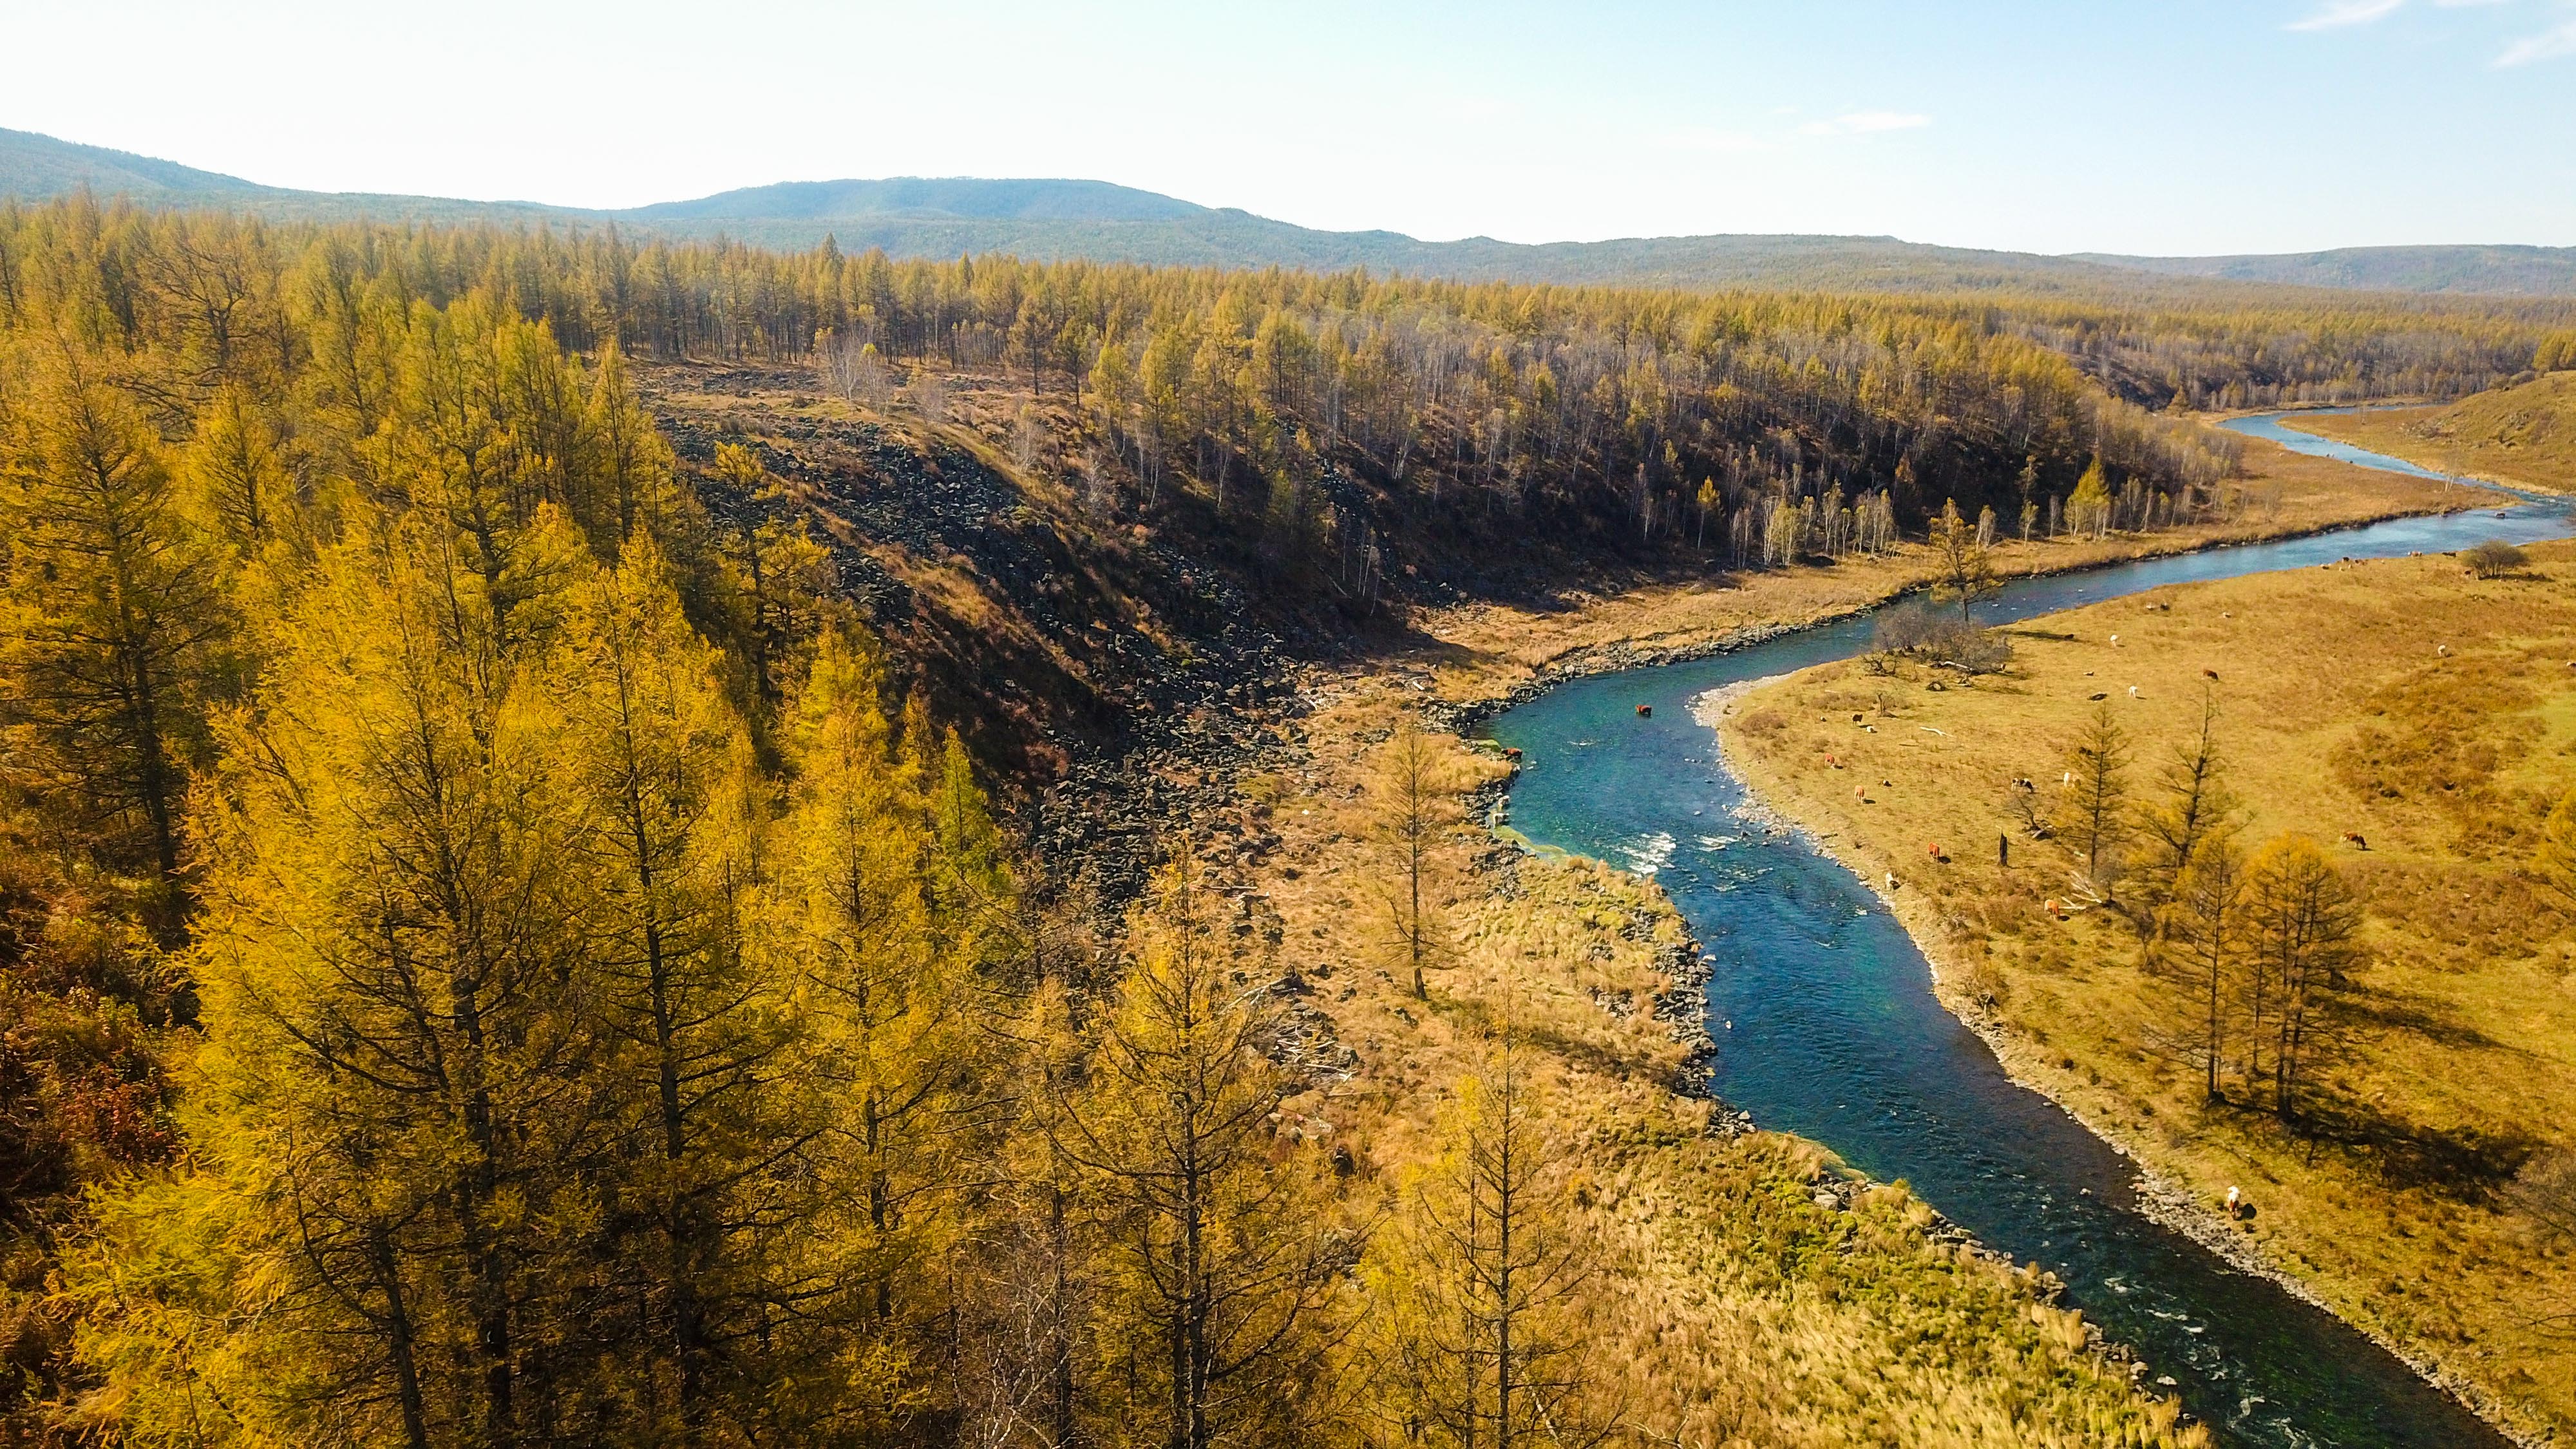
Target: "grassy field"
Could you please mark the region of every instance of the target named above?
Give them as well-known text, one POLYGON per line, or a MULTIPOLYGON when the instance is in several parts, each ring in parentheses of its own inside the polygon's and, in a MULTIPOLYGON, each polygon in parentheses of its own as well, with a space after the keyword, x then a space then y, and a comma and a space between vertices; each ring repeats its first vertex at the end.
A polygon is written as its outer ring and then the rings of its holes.
POLYGON ((2495 480, 2520 487, 2559 492, 2576 490, 2576 372, 2558 372, 2515 387, 2482 393, 2448 406, 2293 416, 2284 425, 2379 451, 2446 472, 2495 480))
POLYGON ((1876 674, 1861 660, 1826 666, 1747 692, 1721 722, 1724 742, 1752 785, 1869 879, 1898 875, 1894 905, 1938 967, 1943 999, 1986 1027, 2012 1071, 2066 1103, 2205 1205, 2240 1185, 2255 1205, 2250 1242, 2348 1317, 2480 1392, 2526 1430, 2576 1433, 2576 1251, 2516 1205, 2517 1186, 2576 1141, 2576 919, 2535 885, 2529 867, 2541 820, 2576 772, 2576 546, 2536 548, 2534 567, 2507 579, 2475 581, 2449 556, 2389 560, 2160 590, 2031 622, 2006 673, 1936 690, 1923 666, 1876 674), (2042 903, 2076 897, 2067 839, 2031 840, 2010 804, 2020 778, 2057 797, 2071 742, 2105 703, 2131 746, 2131 793, 2142 800, 2199 720, 2204 690, 2213 691, 2247 847, 2293 831, 2321 841, 2366 902, 2365 950, 2308 1120, 2285 1127, 2245 1089, 2207 1101, 2192 989, 2175 968, 2143 968, 2141 934, 2120 908, 2053 917, 2042 903), (2009 869, 1995 860, 2002 834, 2016 841, 2009 869), (1930 865, 1926 842, 1946 843, 1951 860, 1930 865))

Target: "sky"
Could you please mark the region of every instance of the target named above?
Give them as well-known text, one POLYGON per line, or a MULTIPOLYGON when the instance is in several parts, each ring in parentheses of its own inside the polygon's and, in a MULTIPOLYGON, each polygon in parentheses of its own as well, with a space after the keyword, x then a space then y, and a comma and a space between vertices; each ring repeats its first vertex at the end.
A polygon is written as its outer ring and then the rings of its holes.
POLYGON ((0 0, 9 57, 0 125, 172 159, 274 185, 619 207, 783 180, 911 175, 1090 176, 1320 228, 1533 241, 1724 232, 1832 232, 2017 250, 2197 254, 2436 242, 2576 242, 2576 0, 1773 0, 1769 3, 1484 3, 994 0, 880 3, 450 0, 395 6, 307 0, 0 0))

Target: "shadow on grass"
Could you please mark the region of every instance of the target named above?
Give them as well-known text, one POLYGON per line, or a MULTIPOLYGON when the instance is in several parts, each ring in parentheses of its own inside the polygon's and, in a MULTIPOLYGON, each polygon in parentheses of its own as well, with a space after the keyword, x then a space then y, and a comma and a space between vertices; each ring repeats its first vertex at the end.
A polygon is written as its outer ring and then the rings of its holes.
POLYGON ((2309 1143, 2335 1146, 2368 1162, 2391 1187, 2437 1193, 2460 1203, 2490 1204, 2543 1144, 2520 1132, 2494 1132, 2475 1126, 2440 1127, 2406 1120, 2355 1101, 2329 1100, 2308 1104, 2286 1130, 2309 1143))

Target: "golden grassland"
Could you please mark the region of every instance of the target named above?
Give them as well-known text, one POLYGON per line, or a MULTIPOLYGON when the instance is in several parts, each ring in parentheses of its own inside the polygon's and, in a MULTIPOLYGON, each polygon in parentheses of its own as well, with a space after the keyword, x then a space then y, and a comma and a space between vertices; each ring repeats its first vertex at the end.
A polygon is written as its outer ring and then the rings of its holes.
MULTIPOLYGON (((1554 1136, 1576 1165, 1572 1196, 1606 1248, 1594 1292, 1606 1315, 1592 1358, 1643 1441, 1717 1446, 2203 1444, 2172 1402, 2135 1389, 2126 1365, 2092 1345, 2078 1315, 2049 1304, 2050 1282, 1969 1248, 1903 1189, 1855 1182, 1816 1145, 1778 1134, 1713 1132, 1711 1104, 1676 1089, 1686 1049, 1653 1004, 1672 984, 1664 969, 1687 944, 1679 918, 1654 885, 1586 860, 1520 855, 1465 819, 1447 834, 1439 877, 1455 964, 1431 973, 1427 1000, 1414 998, 1405 971, 1364 943, 1383 916, 1388 864, 1369 843, 1368 759, 1421 697, 1400 679, 1352 673, 1312 681, 1329 703, 1300 722, 1302 760, 1248 782, 1242 814, 1216 838, 1278 840, 1217 862, 1242 903, 1244 931, 1276 934, 1281 967, 1305 982, 1333 1037, 1357 1055, 1349 1081, 1297 1106, 1333 1122, 1357 1157, 1382 1176, 1437 1151, 1429 1128, 1444 1098, 1507 1019, 1549 1081, 1554 1136)), ((1500 777, 1500 763, 1440 736, 1456 791, 1500 777)))
MULTIPOLYGON (((1663 582, 1611 595, 1571 592, 1547 605, 1476 603, 1431 613, 1419 626, 1442 644, 1440 691, 1451 699, 1484 699, 1504 694, 1554 665, 1575 664, 1608 651, 1690 650, 1761 628, 1798 627, 1853 612, 1928 584, 1934 571, 1928 547, 1908 544, 1881 558, 1855 558, 1835 565, 1737 576, 1724 588, 1699 580, 1663 582)), ((2247 506, 2238 518, 2096 540, 2005 540, 1994 550, 1995 569, 2005 577, 2059 572, 2231 543, 2295 535, 2390 517, 2494 503, 2497 495, 2471 493, 2407 476, 2299 454, 2263 440, 2248 438, 2244 457, 2247 506)))
POLYGON ((2552 373, 2520 385, 2487 392, 2441 407, 2374 409, 2358 413, 2293 415, 2283 425, 2389 454, 2440 471, 2502 482, 2513 486, 2555 492, 2576 491, 2576 371, 2552 373))
POLYGON ((2576 772, 2576 546, 2536 548, 2531 570, 2482 582, 2442 555, 2175 587, 2032 621, 2007 674, 1934 692, 1923 669, 1877 676, 1861 660, 1819 667, 1744 694, 1721 723, 1723 743, 1752 787, 1871 881, 1893 871, 1897 911, 1937 965, 1944 1001, 1988 1026, 2009 1068, 2133 1150, 2154 1171, 2207 1204, 2241 1184, 2256 1204, 2252 1243, 2339 1312, 2480 1394, 2521 1429, 2565 1435, 2576 1428, 2576 1339, 2551 1330, 2576 1302, 2576 1256, 2511 1205, 2508 1180, 2531 1157, 2576 1144, 2576 924, 2525 873, 2542 817, 2576 772), (2329 1066, 2330 1107, 2297 1131, 2250 1107, 2206 1103, 2180 983, 2143 970, 2138 931, 2107 908, 2052 920, 2042 902, 2071 894, 2064 850, 2020 835, 2006 803, 2016 778, 2058 783, 2069 744, 2105 695, 2136 750, 2132 789, 2141 794, 2198 720, 2204 686, 2213 689, 2249 844, 2292 830, 2329 843, 2369 904, 2368 965, 2356 978, 2352 1034, 2329 1066), (1997 836, 2015 835, 2011 866, 1997 864, 1997 836))

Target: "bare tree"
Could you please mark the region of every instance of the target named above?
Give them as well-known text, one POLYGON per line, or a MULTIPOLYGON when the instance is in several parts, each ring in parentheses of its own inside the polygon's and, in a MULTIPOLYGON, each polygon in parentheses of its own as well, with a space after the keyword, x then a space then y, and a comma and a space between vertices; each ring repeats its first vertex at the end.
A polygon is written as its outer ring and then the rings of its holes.
POLYGON ((1981 525, 1971 525, 1960 515, 1954 500, 1947 500, 1941 515, 1932 522, 1929 539, 1934 551, 1939 595, 1957 601, 1963 621, 1971 621, 1973 601, 2002 587, 1992 567, 1990 543, 1992 526, 1990 512, 1981 525))

